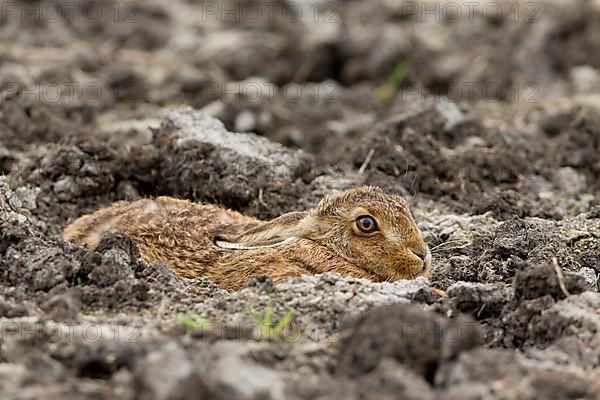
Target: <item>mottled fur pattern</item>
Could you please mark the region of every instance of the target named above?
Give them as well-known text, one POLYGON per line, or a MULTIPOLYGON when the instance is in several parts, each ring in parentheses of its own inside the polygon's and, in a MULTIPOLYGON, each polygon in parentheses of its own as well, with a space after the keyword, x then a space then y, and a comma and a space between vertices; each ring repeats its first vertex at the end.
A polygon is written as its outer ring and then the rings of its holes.
POLYGON ((118 203, 80 218, 65 229, 63 236, 65 240, 94 249, 103 235, 107 233, 127 234, 137 244, 142 258, 149 263, 164 261, 181 277, 191 277, 204 275, 223 288, 239 290, 252 275, 267 274, 276 282, 290 277, 334 271, 343 275, 370 279, 374 281, 393 281, 399 279, 409 279, 425 273, 430 264, 431 256, 407 206, 399 196, 387 194, 377 187, 361 187, 346 191, 340 195, 326 197, 312 210, 305 212, 292 212, 268 222, 258 220, 214 205, 202 204, 166 197, 118 203), (379 228, 377 232, 365 234, 356 229, 356 218, 367 214, 375 219, 379 228))

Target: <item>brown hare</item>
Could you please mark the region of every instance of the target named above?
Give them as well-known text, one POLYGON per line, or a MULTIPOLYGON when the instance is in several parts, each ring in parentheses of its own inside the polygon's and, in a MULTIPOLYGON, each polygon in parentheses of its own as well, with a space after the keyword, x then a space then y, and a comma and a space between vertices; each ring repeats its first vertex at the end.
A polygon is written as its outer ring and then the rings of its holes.
POLYGON ((407 205, 400 197, 386 193, 378 187, 361 187, 348 190, 339 195, 326 196, 312 211, 292 212, 267 222, 258 220, 214 205, 202 204, 166 197, 118 203, 80 218, 66 228, 63 234, 63 239, 94 249, 104 233, 118 233, 128 235, 137 245, 143 259, 150 263, 163 261, 181 277, 206 276, 222 288, 239 290, 252 275, 267 274, 276 282, 289 277, 333 271, 348 276, 370 279, 377 282, 410 279, 427 272, 431 262, 431 254, 418 229, 407 205))

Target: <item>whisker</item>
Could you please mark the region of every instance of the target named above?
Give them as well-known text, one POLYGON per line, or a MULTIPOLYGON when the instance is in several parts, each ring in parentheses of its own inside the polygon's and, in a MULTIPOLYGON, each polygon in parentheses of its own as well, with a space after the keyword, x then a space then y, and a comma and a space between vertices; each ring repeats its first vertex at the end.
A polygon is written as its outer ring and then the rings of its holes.
POLYGON ((447 250, 443 248, 443 247, 456 244, 462 244, 462 247, 452 247, 452 249, 457 248, 462 248, 467 247, 470 243, 471 242, 467 239, 455 239, 457 240, 452 240, 436 245, 429 250, 433 253, 436 250, 440 250, 438 249, 442 248, 442 250, 447 250))
POLYGON ((452 243, 463 242, 467 240, 468 239, 453 239, 455 240, 451 240, 443 242, 437 245, 432 248, 433 249, 446 245, 452 243))
POLYGON ((466 245, 450 247, 439 249, 434 252, 432 252, 432 255, 436 255, 442 253, 440 252, 445 252, 453 250, 457 250, 466 248, 470 246, 470 244, 464 244, 466 245))

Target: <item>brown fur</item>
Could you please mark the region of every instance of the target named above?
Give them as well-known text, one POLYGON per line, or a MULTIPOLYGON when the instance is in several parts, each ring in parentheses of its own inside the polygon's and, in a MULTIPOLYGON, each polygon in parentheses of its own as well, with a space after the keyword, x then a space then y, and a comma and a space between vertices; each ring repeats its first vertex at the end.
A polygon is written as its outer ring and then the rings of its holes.
POLYGON ((252 275, 267 274, 276 282, 289 277, 333 271, 343 275, 382 281, 413 278, 426 272, 431 260, 430 252, 419 231, 405 202, 398 196, 387 194, 377 187, 362 187, 349 190, 337 196, 327 196, 313 209, 307 212, 292 212, 266 223, 214 205, 199 204, 167 197, 118 203, 80 218, 66 228, 63 234, 63 239, 94 249, 104 233, 119 233, 129 235, 137 245, 144 260, 150 263, 165 261, 179 276, 190 277, 205 275, 221 287, 239 290, 252 275), (354 226, 355 218, 361 215, 370 215, 376 219, 381 231, 367 235, 360 233, 354 226))

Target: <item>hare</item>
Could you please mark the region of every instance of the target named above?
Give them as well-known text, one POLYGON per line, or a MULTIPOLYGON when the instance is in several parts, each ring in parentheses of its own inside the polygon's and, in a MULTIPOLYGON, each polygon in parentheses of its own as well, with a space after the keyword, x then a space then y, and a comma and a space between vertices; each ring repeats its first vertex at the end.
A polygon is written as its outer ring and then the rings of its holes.
POLYGON ((244 216, 238 212, 207 204, 197 204, 189 201, 166 197, 118 203, 80 218, 66 228, 63 234, 65 240, 94 249, 104 233, 116 233, 128 235, 137 244, 142 258, 149 263, 163 261, 181 277, 206 276, 221 288, 239 290, 252 275, 267 274, 276 282, 304 274, 314 274, 332 271, 347 276, 366 278, 379 282, 413 278, 426 273, 431 263, 431 254, 418 229, 407 205, 400 197, 386 193, 378 187, 361 187, 348 190, 339 195, 326 196, 315 208, 305 212, 291 212, 267 222, 244 216))

